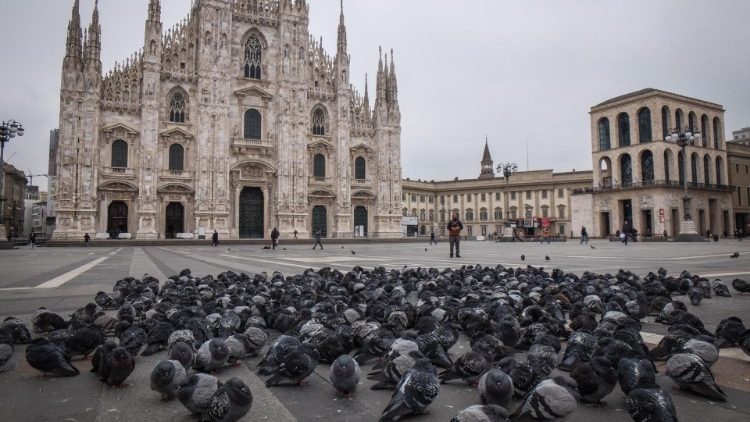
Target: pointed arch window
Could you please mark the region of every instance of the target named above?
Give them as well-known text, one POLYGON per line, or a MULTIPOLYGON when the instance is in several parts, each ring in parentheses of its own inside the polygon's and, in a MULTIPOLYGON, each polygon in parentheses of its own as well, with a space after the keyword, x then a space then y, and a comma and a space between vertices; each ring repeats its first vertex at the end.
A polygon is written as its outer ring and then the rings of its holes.
POLYGON ((111 156, 111 167, 116 168, 127 168, 128 164, 128 145, 124 140, 119 139, 114 141, 112 145, 111 156))
POLYGON ((244 139, 261 139, 262 128, 261 121, 261 115, 256 109, 250 109, 245 112, 244 121, 244 139))
POLYGON ((620 147, 624 146, 628 146, 631 144, 630 139, 630 132, 629 117, 627 113, 620 113, 617 118, 618 122, 618 141, 620 147))
POLYGON ((186 99, 181 92, 175 92, 170 99, 169 114, 169 121, 177 123, 184 123, 186 116, 186 99))
POLYGON ((599 143, 599 150, 607 150, 611 148, 610 138, 610 134, 609 121, 607 118, 602 118, 598 121, 599 143))
POLYGON ((630 155, 625 154, 620 158, 621 174, 621 184, 624 188, 632 185, 632 164, 630 155))
POLYGON ((178 171, 184 170, 184 148, 179 144, 172 144, 169 149, 169 170, 178 171))
POLYGON ((326 119, 325 114, 322 108, 318 108, 313 112, 312 121, 312 131, 313 135, 317 135, 322 136, 326 135, 326 119))
POLYGON ((355 179, 357 179, 362 180, 366 178, 366 162, 364 158, 360 156, 355 159, 355 179))
POLYGON ((245 51, 244 74, 245 78, 257 79, 261 79, 262 52, 261 43, 257 36, 253 35, 247 38, 245 45, 245 51))
POLYGON ((638 113, 639 140, 639 143, 646 143, 652 141, 651 122, 651 116, 650 109, 644 106, 638 113))
POLYGON ((313 162, 313 174, 315 178, 326 178, 326 161, 324 155, 320 154, 315 154, 313 162))

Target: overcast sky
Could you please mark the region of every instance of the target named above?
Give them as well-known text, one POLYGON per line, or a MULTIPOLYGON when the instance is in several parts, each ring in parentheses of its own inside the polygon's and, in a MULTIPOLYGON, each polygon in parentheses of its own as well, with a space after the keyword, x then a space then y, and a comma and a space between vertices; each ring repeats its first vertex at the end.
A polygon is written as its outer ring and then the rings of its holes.
MULTIPOLYGON (((438 180, 477 177, 486 133, 495 164, 511 160, 526 170, 526 142, 529 145, 529 168, 562 171, 591 169, 589 119, 589 107, 614 96, 649 87, 666 90, 722 104, 726 110, 726 134, 750 124, 750 1, 636 0, 501 1, 497 0, 344 0, 353 83, 362 92, 366 72, 373 89, 379 46, 395 52, 402 120, 402 155, 403 177, 438 180)), ((3 63, 0 67, 0 120, 16 119, 25 124, 27 134, 6 144, 5 156, 11 164, 35 174, 46 173, 49 130, 58 126, 60 71, 65 49, 66 30, 73 0, 0 0, 0 39, 4 40, 3 63)), ((141 47, 148 0, 100 0, 103 66, 105 71, 141 47)), ((322 36, 327 50, 334 55, 340 0, 311 0, 310 32, 316 37, 322 36)), ((192 0, 162 0, 162 19, 165 30, 187 14, 192 0)), ((95 0, 81 0, 82 23, 88 25, 95 0)), ((38 177, 33 182, 45 188, 46 178, 38 177)))

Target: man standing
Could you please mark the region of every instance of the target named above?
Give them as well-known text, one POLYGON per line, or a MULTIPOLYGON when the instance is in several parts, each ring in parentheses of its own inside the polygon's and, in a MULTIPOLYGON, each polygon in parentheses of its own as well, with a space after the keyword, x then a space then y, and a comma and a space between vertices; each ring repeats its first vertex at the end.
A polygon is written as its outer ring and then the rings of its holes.
POLYGON ((89 247, 90 239, 90 235, 87 233, 85 233, 84 238, 84 243, 85 247, 89 247))
POLYGON ((219 236, 217 230, 214 230, 214 232, 212 235, 212 245, 213 247, 217 247, 219 243, 219 236))
POLYGON ((280 235, 278 230, 274 227, 271 233, 272 245, 272 249, 275 250, 276 248, 279 236, 280 235))
POLYGON ((32 232, 29 237, 30 242, 32 250, 34 248, 35 244, 36 237, 35 233, 32 232))
POLYGON ((587 245, 588 243, 588 235, 585 226, 582 226, 581 231, 581 239, 580 244, 586 243, 587 245))
POLYGON ((323 246, 321 242, 321 232, 322 231, 318 230, 315 233, 315 241, 313 249, 314 251, 318 245, 321 247, 321 251, 323 248, 323 246))
POLYGON ((435 246, 437 243, 435 238, 435 234, 434 231, 431 231, 430 240, 430 244, 431 246, 434 242, 435 246))
POLYGON ((453 218, 449 222, 447 225, 447 229, 449 232, 450 258, 453 258, 454 254, 454 245, 455 247, 455 256, 460 259, 460 235, 463 225, 458 218, 458 216, 454 214, 453 218))
POLYGON ((294 237, 294 239, 297 239, 298 231, 295 229, 293 233, 294 237))

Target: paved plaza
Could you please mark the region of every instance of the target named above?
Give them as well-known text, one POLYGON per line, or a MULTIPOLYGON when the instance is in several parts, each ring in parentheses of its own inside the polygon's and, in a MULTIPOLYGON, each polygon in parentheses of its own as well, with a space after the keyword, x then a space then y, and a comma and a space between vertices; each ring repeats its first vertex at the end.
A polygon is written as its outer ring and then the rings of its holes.
MULTIPOLYGON (((328 266, 345 272, 355 266, 397 268, 423 266, 441 268, 475 264, 512 266, 529 265, 558 268, 580 274, 585 271, 603 273, 629 269, 642 276, 663 266, 671 275, 683 270, 729 283, 735 278, 750 279, 750 244, 733 241, 694 243, 632 243, 626 246, 616 242, 593 240, 593 248, 574 241, 548 244, 520 243, 462 242, 461 259, 449 259, 446 241, 432 247, 425 243, 390 243, 344 244, 327 241, 324 250, 312 250, 312 244, 281 244, 278 250, 264 250, 261 245, 186 246, 110 247, 23 248, 0 251, 0 317, 17 316, 28 321, 37 307, 44 306, 64 316, 91 301, 98 290, 111 291, 114 280, 128 276, 140 277, 146 273, 162 279, 188 267, 196 275, 217 274, 226 270, 251 273, 279 271, 286 275, 328 266), (740 258, 729 258, 733 252, 740 252, 740 258)), ((148 376, 155 362, 164 357, 164 352, 150 357, 138 357, 135 371, 128 380, 129 386, 123 389, 110 389, 87 371, 92 367, 88 359, 74 362, 83 374, 73 378, 43 378, 23 360, 23 348, 18 346, 12 364, 16 368, 0 373, 0 421, 99 421, 190 420, 187 411, 177 402, 163 403, 148 387, 148 376)), ((308 387, 266 388, 250 369, 258 362, 255 358, 239 368, 227 369, 220 374, 221 380, 238 375, 251 388, 255 401, 247 420, 286 420, 375 421, 390 398, 390 391, 370 391, 371 381, 365 379, 354 399, 338 399, 328 383, 328 365, 320 364, 308 387)), ((746 421, 750 416, 750 359, 738 349, 724 349, 713 371, 729 398, 728 403, 718 404, 671 389, 681 421, 746 421)), ((705 299, 698 307, 687 306, 713 331, 720 319, 735 315, 750 323, 750 295, 741 296, 730 287, 733 297, 705 299)), ((447 421, 460 410, 477 402, 477 390, 458 384, 442 385, 439 399, 429 407, 431 414, 414 420, 447 421)), ((629 421, 621 391, 617 388, 607 399, 607 409, 582 406, 567 420, 575 421, 594 420, 629 421)), ((643 336, 649 342, 656 342, 665 331, 665 327, 646 319, 643 336)), ((454 355, 462 353, 468 346, 464 338, 450 351, 454 355)), ((661 370, 660 384, 672 386, 661 370)), ((369 372, 372 365, 365 365, 363 373, 369 372)))

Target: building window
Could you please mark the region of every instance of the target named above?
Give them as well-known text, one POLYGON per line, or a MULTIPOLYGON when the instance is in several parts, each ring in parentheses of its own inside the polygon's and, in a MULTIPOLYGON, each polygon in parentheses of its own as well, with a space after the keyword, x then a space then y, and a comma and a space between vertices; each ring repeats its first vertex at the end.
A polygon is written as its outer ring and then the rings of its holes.
POLYGON ((654 174, 653 155, 651 151, 645 150, 641 156, 641 173, 642 182, 647 183, 652 183, 654 179, 654 174))
POLYGON ((639 143, 646 143, 652 141, 651 122, 651 116, 650 109, 644 106, 638 113, 639 140, 639 143))
POLYGON ((408 209, 407 208, 403 208, 402 211, 402 216, 406 217, 408 212, 408 209))
POLYGON ((443 223, 445 222, 445 210, 441 210, 440 213, 440 222, 443 223))
POLYGON ((425 195, 420 195, 420 202, 423 203, 425 202, 425 195))
POLYGON ((565 227, 567 227, 563 224, 560 224, 559 226, 559 230, 558 234, 562 236, 566 235, 565 234, 565 227))
POLYGON ((434 210, 430 209, 428 215, 429 213, 429 220, 430 222, 434 222, 434 219, 435 215, 434 214, 434 210))
POLYGON ((549 217, 549 207, 545 206, 543 206, 541 207, 542 211, 542 217, 545 218, 549 217))
POLYGON ((245 52, 244 75, 246 78, 257 79, 261 79, 261 62, 262 64, 261 55, 262 57, 261 48, 261 44, 258 38, 253 35, 248 38, 245 44, 245 52))
POLYGON ((710 184, 710 159, 708 154, 707 153, 704 157, 703 161, 704 173, 704 183, 706 184, 710 184))
POLYGON ((502 209, 498 207, 499 208, 495 208, 494 213, 494 219, 497 220, 501 220, 502 218, 502 209))
POLYGON ((180 171, 184 170, 184 148, 179 144, 172 144, 169 149, 169 170, 180 171))
POLYGON ((662 129, 663 139, 667 139, 665 138, 670 135, 670 112, 668 107, 664 106, 663 106, 661 111, 662 117, 662 129))
POLYGON ((128 145, 125 141, 118 139, 113 142, 111 152, 111 167, 116 168, 126 168, 128 165, 128 145))
POLYGON ((698 183, 698 159, 697 154, 693 153, 691 156, 691 181, 694 185, 698 183))
POLYGON ((517 207, 511 207, 510 210, 510 216, 509 218, 513 220, 517 219, 517 207))
POLYGON ((485 208, 481 208, 480 211, 480 220, 483 221, 487 221, 488 219, 488 210, 485 208))
POLYGON ((170 100, 170 104, 169 121, 177 123, 185 123, 186 107, 186 102, 185 98, 181 92, 177 92, 172 95, 170 100))
POLYGON ((481 201, 484 202, 486 201, 486 195, 485 193, 481 193, 481 201))
POLYGON ((244 121, 244 138, 249 139, 254 139, 258 140, 261 139, 261 115, 256 109, 250 109, 245 112, 244 121))
POLYGON ((312 121, 312 131, 313 135, 325 136, 326 132, 326 120, 324 111, 320 108, 318 108, 313 112, 312 121))
POLYGON ((530 200, 532 195, 531 196, 532 192, 530 191, 526 191, 526 199, 529 200, 530 200))
POLYGON ((315 154, 313 162, 313 174, 315 178, 326 178, 326 161, 324 155, 320 154, 315 154))
POLYGON ((683 127, 684 115, 682 110, 678 108, 676 111, 676 124, 675 126, 678 131, 682 131, 684 129, 683 127))
POLYGON ((467 226, 467 234, 468 236, 472 236, 473 235, 472 232, 472 226, 467 226))
POLYGON ((558 206, 558 218, 563 219, 565 218, 565 206, 558 206))
POLYGON ((495 200, 497 200, 497 201, 501 200, 501 194, 500 192, 496 192, 495 195, 495 200))
POLYGON ((428 203, 432 204, 434 201, 434 200, 433 196, 428 196, 428 203))
POLYGON ((681 150, 678 154, 678 162, 679 182, 681 186, 682 186, 685 181, 685 159, 684 155, 681 150))
POLYGON ((440 198, 440 204, 443 205, 445 204, 445 195, 441 195, 440 198))
POLYGON ((689 131, 694 134, 697 129, 697 119, 695 113, 691 111, 688 115, 688 123, 689 131))
MULTIPOLYGON (((746 190, 746 205, 749 206, 750 206, 750 187, 747 187, 746 190)), ((739 205, 739 202, 738 203, 739 205)))
POLYGON ((564 189, 558 189, 558 198, 564 198, 564 189))
POLYGON ((617 118, 618 124, 618 138, 619 146, 621 147, 630 145, 630 134, 629 117, 627 113, 620 113, 617 118))
POLYGON ((715 149, 719 149, 720 141, 721 134, 720 121, 718 117, 713 118, 713 135, 714 147, 715 149))
POLYGON ((453 203, 457 203, 458 201, 458 196, 454 194, 453 197, 453 203))
POLYGON ((599 144, 599 150, 607 150, 611 148, 610 138, 610 134, 609 121, 607 118, 601 118, 598 122, 599 144))
POLYGON ((362 157, 357 157, 355 160, 355 179, 359 179, 361 180, 366 178, 366 162, 364 158, 362 157))
POLYGON ((709 142, 709 135, 708 129, 709 125, 709 121, 708 117, 704 114, 701 118, 701 127, 702 141, 702 145, 703 147, 707 147, 709 142))
POLYGON ((402 193, 402 201, 404 201, 405 203, 406 199, 406 193, 402 193))
POLYGON ((474 218, 473 209, 469 208, 466 211, 466 220, 469 221, 473 221, 474 218))
POLYGON ((482 236, 486 236, 487 232, 487 226, 482 224, 481 229, 482 236))
POLYGON ((411 194, 411 200, 412 202, 416 202, 416 194, 411 194))
POLYGON ((420 212, 420 221, 425 221, 426 219, 426 211, 423 209, 421 209, 420 212))
POLYGON ((511 200, 516 200, 516 192, 514 191, 512 192, 511 193, 511 200))
POLYGON ((625 154, 620 158, 621 176, 621 184, 624 188, 632 185, 632 164, 630 155, 625 154))
POLYGON ((544 189, 540 192, 542 192, 542 199, 547 199, 548 195, 548 191, 545 189, 544 189))
POLYGON ((413 208, 411 212, 412 216, 411 214, 412 217, 417 217, 417 212, 416 208, 413 208))
POLYGON ((721 157, 717 157, 716 160, 716 184, 720 186, 723 182, 722 178, 723 168, 723 163, 721 157))

